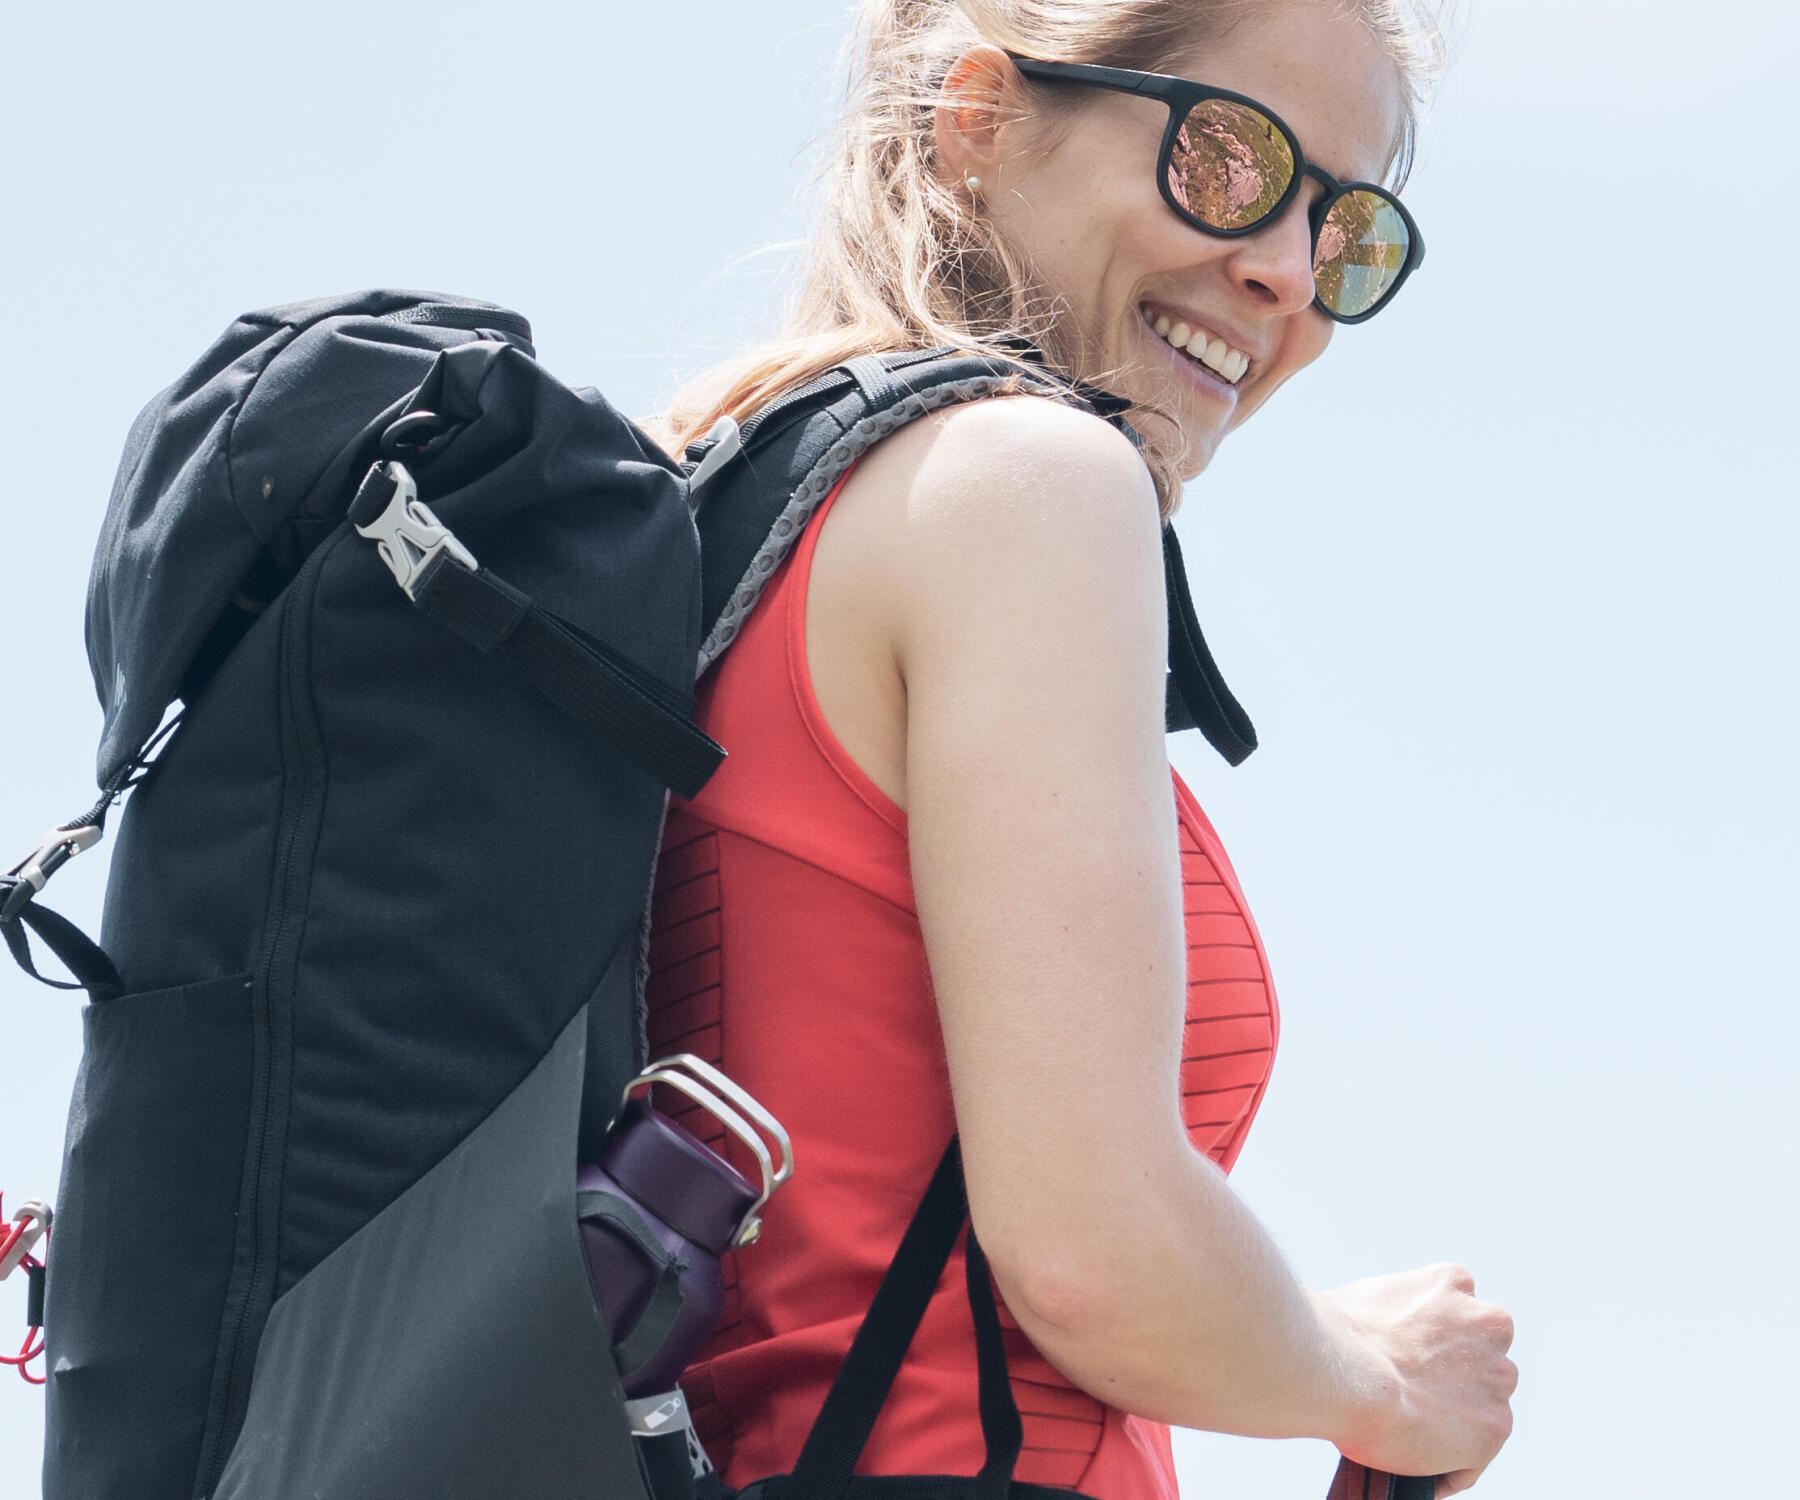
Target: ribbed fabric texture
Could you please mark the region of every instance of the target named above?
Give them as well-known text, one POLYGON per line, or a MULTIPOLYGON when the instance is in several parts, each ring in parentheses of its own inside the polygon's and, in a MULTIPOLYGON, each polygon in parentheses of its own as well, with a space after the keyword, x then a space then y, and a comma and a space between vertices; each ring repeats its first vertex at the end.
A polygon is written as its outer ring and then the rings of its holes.
MULTIPOLYGON (((804 606, 813 550, 834 493, 699 696, 697 721, 732 753, 698 799, 671 809, 656 884, 649 997, 652 1057, 687 1050, 717 1064, 762 1100, 792 1133, 797 1173, 771 1204, 760 1243, 725 1257, 727 1292, 721 1324, 682 1380, 707 1452, 732 1487, 789 1470, 954 1124, 942 1044, 910 882, 904 814, 856 766, 823 721, 806 666, 804 606)), ((1267 1086, 1279 1023, 1267 962, 1230 866, 1206 817, 1172 771, 1180 828, 1190 978, 1180 1088, 1191 1141, 1229 1171, 1267 1086)), ((1166 1427, 1109 1408, 1070 1383, 1033 1349, 1002 1303, 999 1308, 1024 1434, 1018 1481, 1077 1489, 1100 1500, 1174 1500, 1176 1487, 1166 1427)), ((974 1343, 957 1248, 857 1471, 866 1474, 974 1474, 982 1464, 974 1343)), ((705 1114, 676 1114, 745 1170, 754 1166, 705 1114)))

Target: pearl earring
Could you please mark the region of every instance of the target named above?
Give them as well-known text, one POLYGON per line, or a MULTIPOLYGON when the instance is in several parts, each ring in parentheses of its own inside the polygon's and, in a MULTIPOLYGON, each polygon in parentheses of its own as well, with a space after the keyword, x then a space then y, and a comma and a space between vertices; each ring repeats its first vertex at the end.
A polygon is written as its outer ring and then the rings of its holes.
POLYGON ((978 195, 981 191, 983 185, 981 177, 970 174, 965 174, 965 184, 971 195, 978 195))

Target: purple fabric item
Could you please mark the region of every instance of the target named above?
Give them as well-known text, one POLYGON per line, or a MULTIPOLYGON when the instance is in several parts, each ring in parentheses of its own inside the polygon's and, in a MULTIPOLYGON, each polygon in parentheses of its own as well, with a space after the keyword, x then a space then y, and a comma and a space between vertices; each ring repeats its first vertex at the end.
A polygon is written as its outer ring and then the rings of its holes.
MULTIPOLYGON (((619 1117, 600 1162, 578 1168, 577 1191, 599 1190, 625 1199, 639 1210, 644 1223, 664 1252, 688 1263, 680 1279, 684 1302, 657 1353, 623 1380, 628 1399, 669 1390, 716 1324, 722 1307, 723 1283, 720 1260, 739 1224, 760 1195, 758 1189, 713 1151, 655 1109, 634 1098, 619 1117)), ((616 1345, 630 1337, 650 1303, 661 1273, 632 1236, 602 1217, 583 1216, 580 1227, 595 1292, 616 1345)))

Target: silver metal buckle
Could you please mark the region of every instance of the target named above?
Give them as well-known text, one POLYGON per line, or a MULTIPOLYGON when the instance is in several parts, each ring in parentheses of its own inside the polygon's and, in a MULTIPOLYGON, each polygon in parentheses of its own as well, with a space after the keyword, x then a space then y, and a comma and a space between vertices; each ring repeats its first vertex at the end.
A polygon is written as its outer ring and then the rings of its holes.
POLYGON ((628 1103, 634 1093, 658 1083, 677 1089, 709 1112, 741 1140, 759 1162, 762 1178, 762 1193, 746 1213, 732 1240, 733 1247, 747 1246, 759 1238, 761 1227, 760 1211, 774 1191, 791 1177, 793 1170, 792 1146, 787 1132, 763 1106, 720 1071, 693 1054, 681 1054, 654 1061, 625 1087, 623 1101, 628 1103), (749 1115, 776 1144, 781 1159, 779 1165, 773 1161, 769 1147, 742 1116, 749 1115))
POLYGON ((395 492, 380 516, 367 526, 357 526, 358 534, 375 541, 380 556, 410 600, 415 597, 415 588, 434 559, 445 552, 471 572, 479 570, 477 560, 419 497, 416 481, 403 464, 389 460, 385 466, 387 476, 395 485, 395 492))
POLYGON ((70 859, 95 845, 102 838, 102 829, 90 825, 77 828, 59 827, 51 830, 32 853, 6 873, 8 878, 21 881, 37 893, 42 893, 49 878, 70 859))

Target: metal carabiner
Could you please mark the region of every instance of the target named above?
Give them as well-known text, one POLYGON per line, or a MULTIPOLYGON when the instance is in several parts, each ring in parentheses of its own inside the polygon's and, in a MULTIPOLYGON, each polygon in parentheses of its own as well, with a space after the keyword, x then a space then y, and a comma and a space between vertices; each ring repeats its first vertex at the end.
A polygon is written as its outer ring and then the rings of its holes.
POLYGON ((731 1243, 739 1247, 754 1243, 761 1231, 760 1211, 776 1189, 792 1177, 793 1159, 790 1137, 777 1120, 749 1094, 720 1071, 693 1054, 679 1054, 654 1061, 625 1087, 622 1103, 628 1103, 635 1093, 660 1082, 674 1088, 709 1112, 748 1148, 761 1167, 762 1193, 746 1212, 731 1243), (781 1160, 776 1164, 766 1143, 742 1116, 749 1115, 776 1144, 781 1160))
POLYGON ((47 833, 34 850, 6 873, 5 879, 14 882, 0 914, 0 920, 13 920, 21 909, 43 891, 50 877, 72 858, 97 844, 104 831, 94 824, 78 827, 59 826, 47 833))

